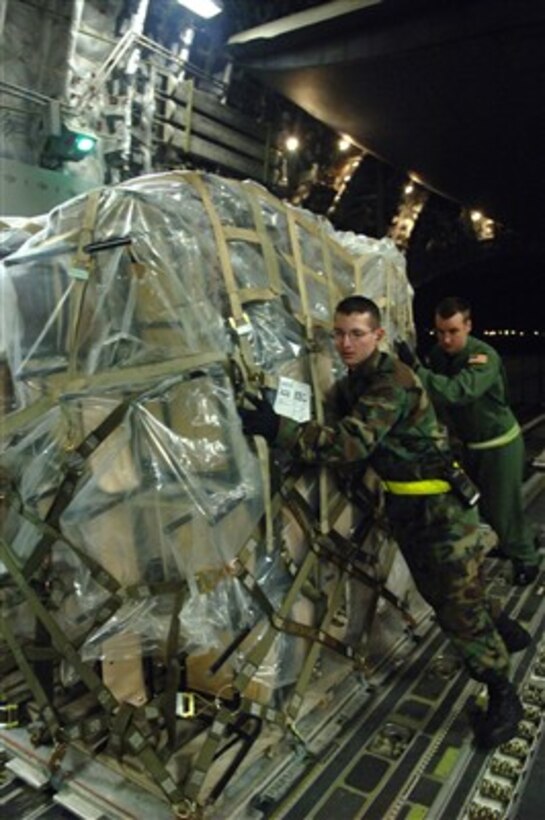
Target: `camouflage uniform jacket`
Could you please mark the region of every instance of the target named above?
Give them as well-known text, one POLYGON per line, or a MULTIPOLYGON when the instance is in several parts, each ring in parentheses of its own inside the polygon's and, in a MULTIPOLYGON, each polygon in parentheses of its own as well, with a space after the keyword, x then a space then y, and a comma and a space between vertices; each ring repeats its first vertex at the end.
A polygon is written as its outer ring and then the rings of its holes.
POLYGON ((438 346, 434 347, 430 356, 430 369, 419 366, 416 371, 439 412, 453 434, 463 442, 481 442, 503 435, 516 425, 516 419, 508 404, 506 375, 500 355, 488 344, 469 335, 465 347, 457 354, 449 355, 438 346))
POLYGON ((375 351, 368 360, 352 370, 336 384, 328 402, 329 409, 333 408, 335 421, 320 426, 315 420, 300 425, 282 417, 276 444, 292 451, 293 456, 307 462, 354 470, 370 465, 383 480, 412 481, 427 478, 441 478, 441 467, 451 458, 444 428, 438 424, 435 412, 419 379, 411 370, 397 359, 383 352, 375 351))

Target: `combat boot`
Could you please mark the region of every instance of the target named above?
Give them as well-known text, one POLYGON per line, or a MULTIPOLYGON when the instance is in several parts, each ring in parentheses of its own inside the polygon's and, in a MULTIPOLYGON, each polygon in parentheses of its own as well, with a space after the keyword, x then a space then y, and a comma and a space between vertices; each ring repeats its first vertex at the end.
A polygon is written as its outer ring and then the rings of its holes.
POLYGON ((476 745, 483 749, 491 749, 509 740, 516 735, 518 726, 524 715, 523 708, 514 686, 507 678, 492 672, 488 676, 488 704, 486 712, 482 712, 473 718, 473 726, 476 745))
POLYGON ((532 641, 530 633, 525 629, 515 620, 509 617, 506 613, 502 612, 495 622, 495 626, 501 637, 509 653, 513 653, 521 651, 529 646, 532 641))

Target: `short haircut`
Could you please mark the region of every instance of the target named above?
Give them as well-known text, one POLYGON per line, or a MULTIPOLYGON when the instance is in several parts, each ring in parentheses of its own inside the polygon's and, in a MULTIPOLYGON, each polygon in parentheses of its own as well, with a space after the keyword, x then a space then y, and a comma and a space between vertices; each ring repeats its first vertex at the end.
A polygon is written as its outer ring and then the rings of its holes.
POLYGON ((349 315, 354 313, 369 314, 371 318, 371 323, 374 328, 381 327, 381 316, 379 308, 372 300, 360 295, 354 295, 345 298, 338 303, 335 309, 335 314, 339 313, 345 315, 349 315))
POLYGON ((457 313, 461 313, 465 321, 471 318, 471 307, 468 301, 460 297, 454 296, 450 296, 442 299, 437 305, 434 314, 444 319, 450 318, 457 313))

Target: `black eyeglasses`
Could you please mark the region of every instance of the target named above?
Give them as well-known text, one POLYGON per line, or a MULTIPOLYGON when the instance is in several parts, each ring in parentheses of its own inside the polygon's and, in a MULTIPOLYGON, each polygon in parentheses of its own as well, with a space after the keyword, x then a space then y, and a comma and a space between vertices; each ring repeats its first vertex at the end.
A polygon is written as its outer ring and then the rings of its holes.
POLYGON ((332 338, 336 341, 340 341, 347 337, 352 341, 357 341, 363 339, 374 331, 369 330, 355 329, 346 331, 336 328, 332 332, 332 338))

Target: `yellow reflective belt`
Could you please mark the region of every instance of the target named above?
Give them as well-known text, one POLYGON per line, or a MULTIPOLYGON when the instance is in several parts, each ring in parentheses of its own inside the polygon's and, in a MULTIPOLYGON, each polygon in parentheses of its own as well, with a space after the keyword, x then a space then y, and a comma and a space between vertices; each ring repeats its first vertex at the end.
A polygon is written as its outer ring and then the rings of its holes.
POLYGON ((480 442, 470 442, 466 443, 466 448, 473 450, 480 450, 493 448, 503 446, 517 438, 521 431, 518 422, 515 422, 514 426, 505 433, 492 439, 480 442))
POLYGON ((451 490, 451 486, 449 482, 441 479, 424 479, 426 480, 406 481, 381 481, 383 489, 390 493, 398 495, 431 495, 447 493, 451 490))

